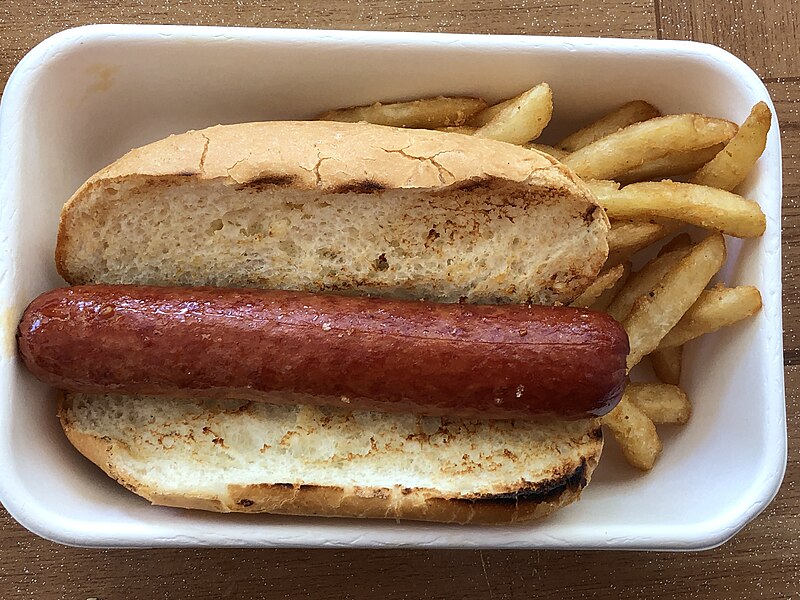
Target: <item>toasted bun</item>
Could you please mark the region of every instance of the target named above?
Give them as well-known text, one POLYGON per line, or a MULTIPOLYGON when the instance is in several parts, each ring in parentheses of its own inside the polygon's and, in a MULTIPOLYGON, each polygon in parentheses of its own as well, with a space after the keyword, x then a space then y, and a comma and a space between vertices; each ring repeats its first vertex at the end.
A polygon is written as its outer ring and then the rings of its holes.
POLYGON ((81 452, 121 484, 155 504, 221 512, 264 512, 301 515, 395 518, 464 523, 510 523, 539 518, 577 499, 593 472, 602 449, 602 435, 597 420, 537 424, 505 421, 479 421, 359 412, 301 406, 280 406, 236 401, 212 402, 68 394, 58 410, 67 437, 81 452))
POLYGON ((546 155, 514 145, 452 133, 399 129, 361 123, 307 122, 268 122, 221 126, 170 137, 132 151, 88 180, 67 203, 62 213, 56 256, 58 270, 69 283, 201 284, 325 291, 333 290, 440 301, 568 303, 595 279, 607 256, 608 220, 589 190, 567 168, 546 155))

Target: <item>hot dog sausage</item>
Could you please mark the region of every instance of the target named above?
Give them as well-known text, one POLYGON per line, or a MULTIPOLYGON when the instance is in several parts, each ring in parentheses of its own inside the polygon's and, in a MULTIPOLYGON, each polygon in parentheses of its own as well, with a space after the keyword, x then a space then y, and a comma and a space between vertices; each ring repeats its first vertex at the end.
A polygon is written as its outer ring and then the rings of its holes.
POLYGON ((200 397, 225 396, 259 401, 328 404, 379 411, 487 418, 535 418, 547 415, 574 418, 605 414, 617 403, 624 385, 628 338, 619 324, 606 314, 571 308, 445 304, 249 289, 207 288, 172 288, 95 285, 59 289, 41 295, 26 309, 19 327, 19 348, 26 365, 36 377, 58 388, 76 391, 200 397))

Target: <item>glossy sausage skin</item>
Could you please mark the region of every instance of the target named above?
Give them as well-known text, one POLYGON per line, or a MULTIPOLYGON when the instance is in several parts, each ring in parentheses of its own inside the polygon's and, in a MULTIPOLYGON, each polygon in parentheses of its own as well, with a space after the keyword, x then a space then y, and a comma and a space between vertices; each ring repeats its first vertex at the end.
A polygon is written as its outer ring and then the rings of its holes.
POLYGON ((28 307, 19 326, 19 350, 33 375, 57 388, 75 391, 198 397, 230 397, 268 402, 330 404, 358 409, 465 417, 534 419, 546 415, 574 418, 606 414, 618 401, 624 385, 628 338, 619 324, 606 314, 570 308, 444 304, 251 289, 120 286, 95 285, 59 289, 43 294, 28 307))

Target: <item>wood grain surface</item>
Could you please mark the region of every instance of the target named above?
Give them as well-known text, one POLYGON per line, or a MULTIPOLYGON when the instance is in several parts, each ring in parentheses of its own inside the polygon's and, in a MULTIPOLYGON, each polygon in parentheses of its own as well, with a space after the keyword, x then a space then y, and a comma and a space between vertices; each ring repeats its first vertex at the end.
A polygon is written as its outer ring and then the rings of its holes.
POLYGON ((786 385, 789 420, 789 460, 784 485, 772 505, 732 541, 713 551, 684 554, 613 552, 479 551, 185 550, 97 550, 68 548, 42 540, 24 530, 0 509, 0 599, 48 599, 209 598, 519 598, 800 598, 800 492, 798 488, 800 436, 800 259, 796 242, 800 239, 800 69, 797 0, 586 0, 579 2, 532 0, 411 0, 407 1, 375 0, 273 0, 268 7, 240 0, 34 0, 1 0, 0 5, 0 85, 4 83, 16 63, 33 45, 63 28, 95 22, 122 22, 434 31, 691 39, 719 44, 745 60, 763 77, 777 106, 783 141, 784 169, 784 297, 786 385))

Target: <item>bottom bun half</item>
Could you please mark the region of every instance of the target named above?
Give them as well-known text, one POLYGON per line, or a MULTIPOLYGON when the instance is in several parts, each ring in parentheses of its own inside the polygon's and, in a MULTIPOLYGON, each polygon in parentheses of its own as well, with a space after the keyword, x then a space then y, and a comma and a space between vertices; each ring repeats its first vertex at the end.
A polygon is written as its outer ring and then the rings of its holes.
POLYGON ((547 422, 489 421, 360 412, 300 405, 281 406, 233 400, 217 401, 107 395, 66 394, 59 404, 59 418, 70 442, 85 456, 125 487, 157 505, 221 512, 271 513, 294 515, 383 518, 462 523, 512 523, 540 518, 578 499, 597 465, 604 444, 598 419, 547 422))

